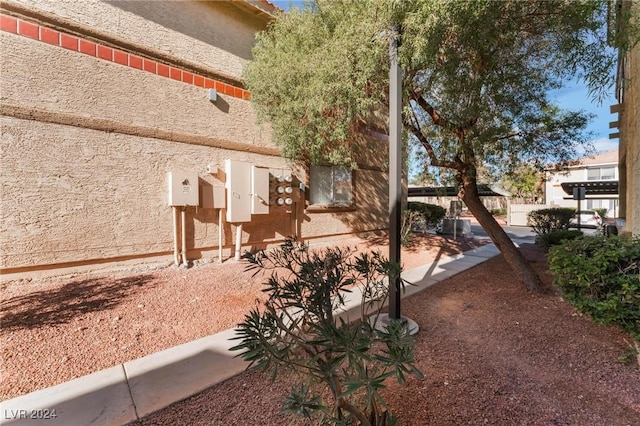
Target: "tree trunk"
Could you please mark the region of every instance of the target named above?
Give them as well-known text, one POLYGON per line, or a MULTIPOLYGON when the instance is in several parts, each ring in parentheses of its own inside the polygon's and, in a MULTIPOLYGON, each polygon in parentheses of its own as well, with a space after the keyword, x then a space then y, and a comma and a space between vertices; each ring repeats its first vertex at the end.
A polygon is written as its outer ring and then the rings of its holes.
POLYGON ((483 204, 478 194, 477 184, 474 180, 462 178, 460 196, 470 211, 475 217, 504 257, 507 263, 530 290, 537 292, 543 292, 542 284, 540 279, 531 266, 506 233, 483 204))

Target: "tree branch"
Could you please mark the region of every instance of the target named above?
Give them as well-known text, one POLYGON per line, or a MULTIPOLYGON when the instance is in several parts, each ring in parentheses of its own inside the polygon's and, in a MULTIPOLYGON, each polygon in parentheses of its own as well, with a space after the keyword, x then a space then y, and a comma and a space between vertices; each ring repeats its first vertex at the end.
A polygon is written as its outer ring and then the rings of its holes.
POLYGON ((417 94, 414 92, 412 96, 413 100, 432 118, 433 124, 444 128, 450 130, 455 130, 454 126, 447 120, 442 117, 435 109, 432 105, 427 102, 422 96, 417 94))
POLYGON ((343 398, 340 398, 338 405, 338 407, 344 409, 355 416, 358 420, 362 426, 372 426, 369 420, 364 413, 355 406, 343 398))
POLYGON ((498 141, 506 139, 509 139, 513 137, 520 136, 522 135, 522 132, 513 132, 496 138, 495 140, 498 141))
POLYGON ((405 125, 408 129, 421 143, 425 148, 429 157, 431 165, 435 167, 441 167, 448 168, 461 171, 462 167, 462 164, 452 161, 446 161, 438 159, 432 146, 422 132, 412 123, 408 123, 405 121, 405 125))

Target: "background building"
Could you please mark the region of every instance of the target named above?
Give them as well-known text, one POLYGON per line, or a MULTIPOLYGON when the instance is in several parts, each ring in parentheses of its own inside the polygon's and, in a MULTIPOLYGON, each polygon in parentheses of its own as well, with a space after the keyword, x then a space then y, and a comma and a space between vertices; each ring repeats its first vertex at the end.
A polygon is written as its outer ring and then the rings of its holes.
POLYGON ((546 205, 550 207, 566 207, 577 208, 577 201, 573 199, 571 188, 577 186, 586 187, 586 200, 581 201, 581 209, 607 208, 607 217, 615 218, 618 214, 618 180, 619 176, 618 163, 618 149, 582 158, 573 163, 565 169, 560 171, 547 171, 545 190, 546 205))

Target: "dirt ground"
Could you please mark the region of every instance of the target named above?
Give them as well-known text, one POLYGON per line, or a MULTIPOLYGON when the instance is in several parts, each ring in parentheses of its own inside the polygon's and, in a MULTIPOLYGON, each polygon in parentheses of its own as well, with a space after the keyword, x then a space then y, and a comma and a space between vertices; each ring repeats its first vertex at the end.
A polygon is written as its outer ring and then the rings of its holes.
MULTIPOLYGON (((514 278, 503 258, 499 256, 403 300, 401 312, 421 325, 416 338, 415 359, 426 377, 422 380, 412 378, 404 387, 390 381, 384 393, 390 409, 404 425, 640 425, 640 368, 617 361, 628 349, 624 334, 611 327, 598 326, 576 312, 555 293, 533 294, 514 278)), ((204 264, 187 270, 168 268, 150 271, 125 271, 103 275, 84 275, 59 279, 9 283, 2 291, 2 371, 1 400, 52 385, 234 326, 260 295, 260 283, 250 279, 241 263, 229 261, 222 264, 204 264)), ((261 425, 302 424, 280 412, 281 402, 292 384, 288 379, 271 383, 261 373, 249 371, 232 378, 208 390, 138 421, 135 425, 261 425)), ((406 270, 441 256, 476 246, 473 240, 453 240, 433 235, 421 236, 402 256, 406 270)), ((521 248, 550 287, 544 253, 535 245, 521 248)), ((351 240, 348 245, 358 245, 359 249, 386 249, 383 240, 351 240)))
MULTIPOLYGON (((131 269, 108 273, 79 275, 27 281, 21 280, 3 285, 0 302, 1 315, 0 344, 1 366, 0 401, 57 384, 236 326, 255 303, 264 296, 259 278, 252 278, 253 273, 244 271, 246 263, 227 260, 221 264, 200 262, 194 267, 183 269, 172 266, 155 269, 131 269)), ((462 239, 454 240, 434 235, 416 236, 414 243, 402 252, 402 259, 406 269, 415 267, 439 256, 456 253, 477 246, 479 242, 462 239)), ((364 239, 352 238, 340 242, 341 245, 366 250, 376 250, 389 254, 383 238, 364 239)))
MULTIPOLYGON (((402 301, 402 313, 420 324, 415 353, 417 364, 426 376, 423 380, 412 378, 403 387, 390 380, 384 394, 390 410, 399 416, 401 425, 544 425, 609 426, 640 425, 640 368, 618 362, 618 358, 628 350, 624 334, 613 328, 596 325, 577 313, 556 294, 533 294, 525 289, 523 284, 514 280, 501 255, 402 301)), ((281 404, 293 382, 287 379, 272 383, 260 372, 248 371, 186 400, 175 404, 135 423, 139 426, 175 424, 188 425, 265 425, 306 424, 280 412, 281 404)), ((544 252, 532 245, 521 248, 550 287, 551 280, 547 274, 544 252)))

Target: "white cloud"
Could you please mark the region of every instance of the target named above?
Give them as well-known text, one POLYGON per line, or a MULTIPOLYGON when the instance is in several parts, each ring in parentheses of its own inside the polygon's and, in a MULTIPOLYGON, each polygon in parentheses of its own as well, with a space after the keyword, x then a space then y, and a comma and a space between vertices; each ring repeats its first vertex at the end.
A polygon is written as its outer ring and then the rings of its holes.
POLYGON ((594 145, 597 152, 600 153, 617 149, 619 148, 619 140, 615 139, 611 140, 607 138, 600 138, 591 142, 594 145))
MULTIPOLYGON (((589 145, 593 146, 594 150, 594 153, 601 153, 617 149, 619 148, 619 143, 618 139, 611 140, 605 137, 600 138, 589 141, 589 145)), ((584 147, 578 146, 577 152, 581 155, 585 153, 584 147)))

